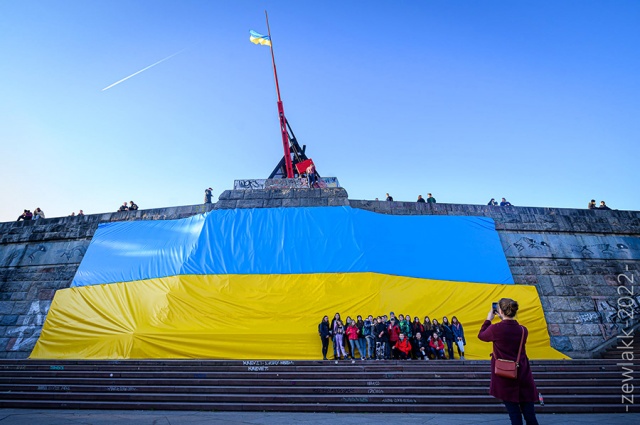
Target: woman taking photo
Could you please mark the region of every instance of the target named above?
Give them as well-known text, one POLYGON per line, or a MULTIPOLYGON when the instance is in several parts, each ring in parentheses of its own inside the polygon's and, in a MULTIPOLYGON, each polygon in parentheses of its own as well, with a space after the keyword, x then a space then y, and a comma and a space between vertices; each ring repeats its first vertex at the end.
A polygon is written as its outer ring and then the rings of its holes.
POLYGON ((497 304, 496 308, 492 308, 482 326, 478 335, 479 339, 486 342, 493 342, 493 352, 491 362, 491 373, 490 394, 504 402, 513 425, 523 425, 522 415, 528 425, 538 425, 533 404, 538 400, 539 395, 533 378, 525 347, 528 335, 528 330, 514 319, 519 307, 516 301, 503 297, 497 304), (515 379, 498 376, 495 372, 496 359, 503 359, 517 362, 516 375, 515 379), (500 317, 501 321, 495 324, 490 324, 496 314, 500 317))

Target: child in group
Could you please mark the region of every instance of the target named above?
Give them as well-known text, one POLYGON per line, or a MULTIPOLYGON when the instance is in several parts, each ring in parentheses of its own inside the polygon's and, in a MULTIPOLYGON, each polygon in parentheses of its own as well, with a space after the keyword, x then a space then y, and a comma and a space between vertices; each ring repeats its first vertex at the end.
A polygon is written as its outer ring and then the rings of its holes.
POLYGON ((335 338, 335 344, 337 352, 336 355, 336 359, 341 359, 343 358, 347 360, 348 356, 343 344, 343 339, 345 330, 342 321, 339 319, 335 321, 333 331, 335 338))
POLYGON ((439 337, 437 332, 433 332, 433 333, 429 341, 429 345, 432 353, 435 359, 445 359, 444 344, 441 338, 439 337))
POLYGON ((466 344, 466 342, 464 334, 464 330, 461 324, 458 320, 456 316, 452 316, 452 324, 451 326, 458 349, 458 353, 461 360, 464 360, 464 347, 466 344))
POLYGON ((405 336, 404 333, 400 333, 399 338, 396 344, 392 347, 393 357, 398 358, 403 360, 407 360, 407 359, 411 360, 410 354, 411 350, 411 345, 409 341, 405 336))

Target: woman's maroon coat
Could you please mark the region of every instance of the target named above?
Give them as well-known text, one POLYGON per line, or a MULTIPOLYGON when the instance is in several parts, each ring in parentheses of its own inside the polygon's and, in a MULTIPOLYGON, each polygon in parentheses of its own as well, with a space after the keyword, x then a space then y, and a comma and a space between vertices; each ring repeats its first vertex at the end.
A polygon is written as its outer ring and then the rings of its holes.
POLYGON ((498 358, 509 360, 515 360, 519 349, 523 328, 525 333, 524 343, 520 357, 517 379, 505 378, 495 375, 495 360, 492 355, 491 364, 491 373, 490 394, 499 399, 510 402, 538 402, 538 392, 532 374, 529 362, 526 353, 526 345, 528 334, 528 330, 520 325, 514 320, 505 320, 492 325, 489 320, 485 320, 478 335, 479 339, 486 342, 493 342, 493 347, 495 354, 498 358))

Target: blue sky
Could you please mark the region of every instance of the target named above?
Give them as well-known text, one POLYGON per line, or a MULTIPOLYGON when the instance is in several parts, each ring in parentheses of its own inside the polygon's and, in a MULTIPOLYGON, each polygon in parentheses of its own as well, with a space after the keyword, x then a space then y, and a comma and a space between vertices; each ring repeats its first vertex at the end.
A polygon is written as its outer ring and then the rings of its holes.
POLYGON ((234 179, 267 177, 282 155, 269 48, 249 43, 249 29, 265 33, 264 9, 268 9, 285 112, 297 137, 324 176, 336 176, 352 199, 382 199, 387 191, 397 200, 411 201, 431 191, 439 202, 485 204, 492 197, 509 199, 514 205, 584 208, 590 199, 605 200, 612 208, 639 210, 640 94, 640 2, 636 1, 266 1, 28 1, 0 1, 0 153, 0 221, 14 221, 23 209, 43 208, 48 217, 67 215, 82 208, 87 214, 115 211, 126 199, 148 208, 201 203, 205 187, 212 186, 215 195, 232 188, 234 179), (104 87, 183 49, 180 54, 108 90, 104 87))

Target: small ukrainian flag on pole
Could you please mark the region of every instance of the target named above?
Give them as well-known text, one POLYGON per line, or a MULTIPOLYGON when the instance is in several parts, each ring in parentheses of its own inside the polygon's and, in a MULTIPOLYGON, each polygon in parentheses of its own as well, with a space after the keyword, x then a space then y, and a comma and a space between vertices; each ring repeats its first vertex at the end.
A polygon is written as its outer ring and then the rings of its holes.
POLYGON ((250 41, 255 44, 258 45, 256 44, 271 46, 271 40, 269 36, 266 36, 258 33, 252 30, 250 30, 250 41))

